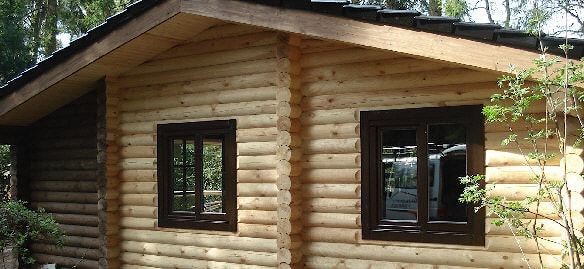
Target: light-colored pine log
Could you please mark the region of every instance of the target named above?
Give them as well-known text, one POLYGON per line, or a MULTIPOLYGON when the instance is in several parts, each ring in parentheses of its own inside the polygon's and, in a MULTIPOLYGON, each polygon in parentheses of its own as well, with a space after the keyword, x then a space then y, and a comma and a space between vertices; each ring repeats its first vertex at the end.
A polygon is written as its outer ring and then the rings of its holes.
POLYGON ((122 147, 119 152, 120 156, 123 158, 156 158, 156 147, 151 145, 149 146, 130 146, 122 147))
POLYGON ((343 228, 357 229, 361 227, 361 214, 332 213, 322 213, 314 212, 306 215, 302 219, 304 226, 314 227, 343 228))
POLYGON ((303 148, 303 153, 308 154, 329 153, 354 153, 361 152, 360 139, 356 138, 352 138, 348 139, 322 139, 308 140, 304 143, 303 148))
POLYGON ((305 197, 318 198, 325 198, 348 199, 359 198, 361 195, 361 188, 360 184, 306 184, 302 186, 302 191, 305 197))
POLYGON ((361 173, 359 168, 350 168, 348 169, 303 169, 302 174, 302 178, 304 183, 312 184, 317 183, 323 184, 330 183, 359 183, 361 180, 361 173))
POLYGON ((118 82, 120 87, 123 88, 156 85, 180 82, 190 81, 237 76, 267 72, 275 69, 275 61, 272 59, 266 59, 262 60, 258 60, 245 62, 216 65, 207 67, 193 68, 169 71, 161 71, 154 74, 143 74, 120 77, 118 82))
POLYGON ((253 224, 242 223, 238 223, 238 232, 239 236, 245 237, 260 238, 272 239, 276 239, 278 234, 276 225, 253 224))
POLYGON ((150 169, 148 170, 122 170, 120 174, 120 179, 124 181, 156 181, 157 172, 158 171, 154 169, 150 169))
POLYGON ((222 40, 223 38, 238 37, 243 36, 248 34, 265 32, 266 30, 264 29, 243 24, 221 23, 217 25, 210 28, 194 37, 191 41, 198 43, 205 40, 222 40))
POLYGON ((274 253, 257 252, 215 248, 204 248, 193 246, 179 246, 171 244, 164 244, 144 242, 128 241, 124 241, 121 245, 123 251, 144 254, 156 255, 172 257, 186 258, 195 260, 215 261, 233 263, 238 264, 270 266, 275 266, 276 262, 276 258, 274 253))
POLYGON ((236 139, 238 143, 253 142, 267 142, 275 140, 278 134, 279 133, 277 129, 274 124, 274 127, 263 128, 241 129, 236 130, 236 139))
POLYGON ((584 190, 584 178, 578 173, 567 173, 565 176, 567 187, 570 191, 572 191, 576 193, 582 193, 584 190))
POLYGON ((367 50, 363 48, 353 47, 349 48, 329 51, 322 51, 317 53, 305 54, 300 61, 302 68, 305 69, 321 66, 328 66, 332 65, 356 63, 384 59, 391 59, 397 57, 397 56, 379 51, 371 50, 367 50))
POLYGON ((238 197, 238 210, 264 210, 268 211, 272 210, 276 211, 277 203, 276 197, 238 197))
POLYGON ((121 216, 119 225, 123 228, 144 229, 152 229, 157 227, 158 226, 157 221, 158 223, 157 219, 151 218, 144 218, 126 217, 122 217, 121 216))
POLYGON ((279 132, 277 136, 276 137, 276 144, 280 146, 287 146, 291 148, 296 148, 301 146, 302 144, 302 139, 300 136, 293 134, 289 132, 279 132))
POLYGON ((539 246, 539 250, 536 242, 532 239, 528 239, 524 237, 502 236, 486 236, 485 241, 485 246, 488 251, 497 252, 505 252, 516 253, 522 251, 531 254, 536 254, 540 251, 545 253, 559 255, 562 251, 562 244, 560 238, 542 238, 538 240, 539 246))
POLYGON ((119 187, 119 190, 123 193, 128 193, 139 194, 143 193, 148 194, 153 194, 157 193, 157 182, 122 182, 119 187))
POLYGON ((275 240, 264 238, 255 238, 227 235, 214 235, 204 232, 188 231, 182 232, 160 231, 137 230, 129 229, 124 229, 120 231, 120 236, 127 241, 134 241, 186 246, 193 246, 207 248, 212 248, 240 250, 259 252, 268 252, 275 253, 277 249, 275 240))
POLYGON ((346 154, 319 154, 305 155, 305 160, 302 164, 303 169, 336 169, 355 168, 360 167, 361 163, 361 155, 357 153, 348 153, 346 154))
POLYGON ((304 211, 309 212, 335 213, 357 214, 361 212, 361 199, 350 199, 328 198, 312 198, 310 199, 306 199, 303 204, 304 211))
POLYGON ((120 139, 119 143, 122 147, 125 146, 155 146, 156 144, 156 138, 154 134, 150 133, 149 134, 145 134, 125 135, 120 137, 120 139))
MULTIPOLYGON (((411 263, 381 261, 340 258, 331 257, 309 256, 305 258, 304 262, 307 269, 320 268, 354 269, 382 269, 389 268, 412 269, 467 269, 472 268, 467 266, 461 266, 445 265, 433 263, 429 264, 411 263)), ((488 269, 485 267, 477 267, 473 266, 472 269, 488 269)))
POLYGON ((147 218, 157 218, 158 210, 158 208, 153 206, 141 206, 127 205, 125 206, 121 206, 119 209, 120 214, 125 217, 147 218))
POLYGON ((300 47, 305 54, 316 53, 326 51, 345 49, 353 47, 347 44, 338 42, 332 42, 319 39, 316 39, 308 37, 303 37, 301 44, 300 42, 300 47))
MULTIPOLYGON (((273 32, 260 32, 258 28, 254 28, 254 32, 247 34, 232 36, 226 36, 220 39, 202 40, 199 42, 189 42, 183 45, 180 45, 170 49, 158 56, 154 59, 163 59, 179 57, 190 55, 203 54, 212 52, 225 51, 236 48, 262 46, 272 44, 274 44, 276 39, 276 34, 273 32)), ((207 32, 203 32, 202 35, 206 35, 207 32)))
POLYGON ((275 184, 271 183, 239 183, 237 187, 237 197, 276 197, 278 190, 275 184))
POLYGON ((402 74, 392 74, 375 77, 370 77, 347 80, 343 80, 319 81, 303 84, 303 94, 307 96, 332 95, 335 94, 345 94, 355 92, 377 92, 382 91, 391 92, 396 89, 415 88, 443 85, 452 85, 452 76, 457 77, 456 83, 459 84, 483 82, 492 82, 492 89, 496 89, 496 76, 483 72, 469 70, 460 68, 460 69, 452 68, 454 69, 446 69, 431 71, 402 74), (420 80, 419 77, 424 77, 424 80, 420 80))
POLYGON ((139 170, 148 169, 156 169, 157 162, 157 158, 123 158, 120 163, 120 167, 124 170, 128 170, 141 169, 139 170))
POLYGON ((278 176, 276 170, 272 169, 266 170, 265 169, 259 170, 247 170, 237 169, 237 179, 239 183, 275 183, 278 176))
POLYGON ((400 58, 390 58, 388 59, 378 59, 371 61, 367 61, 359 62, 359 68, 355 68, 353 63, 335 65, 333 66, 321 66, 314 68, 304 68, 301 75, 305 83, 306 82, 310 82, 328 80, 338 80, 336 79, 349 80, 356 79, 365 77, 380 76, 399 73, 403 74, 427 71, 433 71, 445 68, 446 66, 439 64, 430 64, 425 60, 406 57, 400 58))
POLYGON ((158 204, 158 199, 156 194, 125 194, 120 197, 120 201, 122 205, 130 205, 149 206, 157 206, 158 204))
MULTIPOLYGON (((529 164, 533 165, 537 165, 537 160, 531 159, 529 158, 528 154, 533 152, 529 150, 523 152, 516 149, 505 149, 504 151, 500 150, 486 150, 485 157, 485 162, 486 166, 515 166, 529 164)), ((553 154, 557 156, 552 159, 546 160, 546 165, 559 165, 560 161, 560 151, 553 149, 548 149, 546 154, 553 154)), ((545 152, 541 148, 541 153, 545 152)))
POLYGON ((254 142, 242 143, 238 143, 237 148, 237 152, 238 150, 237 156, 252 156, 269 155, 273 155, 276 153, 277 147, 274 140, 270 142, 254 142))
POLYGON ((123 252, 120 256, 121 261, 124 263, 136 265, 149 266, 160 268, 207 268, 209 262, 198 260, 188 259, 184 258, 168 257, 160 255, 153 255, 143 254, 128 252, 123 252))
POLYGON ((274 169, 276 166, 276 159, 274 155, 266 155, 262 156, 237 156, 237 169, 251 170, 256 169, 274 169))
POLYGON ((139 265, 123 264, 122 264, 120 268, 123 269, 157 269, 157 267, 143 266, 139 265))
POLYGON ((359 229, 340 228, 324 227, 311 227, 305 230, 302 236, 305 241, 310 242, 321 242, 340 243, 344 243, 357 244, 361 237, 361 230, 359 229))
POLYGON ((277 213, 274 211, 247 210, 246 210, 238 210, 238 222, 240 223, 259 224, 272 225, 276 224, 277 218, 277 213))
POLYGON ((169 95, 188 94, 202 92, 216 91, 218 89, 226 90, 245 89, 250 89, 269 86, 273 85, 274 76, 273 69, 271 71, 263 73, 257 72, 252 74, 231 76, 227 78, 222 77, 216 78, 203 79, 194 81, 171 83, 162 85, 150 86, 143 86, 139 87, 135 86, 124 90, 121 94, 123 98, 121 100, 130 100, 136 98, 140 98, 144 99, 169 95))
MULTIPOLYGON (((498 253, 495 255, 491 252, 473 249, 458 249, 457 259, 451 259, 453 249, 444 248, 410 247, 397 247, 389 245, 383 246, 376 245, 331 243, 321 242, 314 242, 305 246, 305 254, 318 256, 368 260, 387 261, 393 261, 398 260, 403 263, 442 264, 447 264, 457 266, 465 266, 495 268, 519 268, 526 265, 521 253, 498 253), (444 257, 444 259, 437 259, 437 257, 444 257)), ((554 256, 550 255, 543 255, 542 258, 545 266, 550 266, 557 263, 554 256)), ((535 266, 539 260, 536 254, 526 254, 527 258, 532 262, 532 266, 535 266)))
POLYGON ((186 55, 179 57, 160 59, 155 59, 141 65, 135 69, 125 73, 124 76, 132 76, 146 74, 150 74, 175 70, 176 71, 187 69, 198 68, 210 66, 252 61, 268 59, 274 57, 276 47, 269 44, 264 46, 246 47, 234 48, 228 51, 210 52, 205 54, 193 55, 186 55))
POLYGON ((134 112, 128 112, 121 114, 120 119, 123 122, 153 121, 174 120, 178 121, 183 120, 193 121, 193 119, 216 117, 235 117, 245 115, 269 114, 274 113, 277 105, 275 101, 269 100, 267 101, 261 101, 243 102, 235 104, 204 105, 193 107, 184 107, 168 108, 154 111, 134 112))
MULTIPOLYGON (((524 139, 529 136, 527 132, 517 132, 516 142, 512 142, 507 145, 502 145, 502 140, 509 138, 510 134, 509 132, 494 132, 492 133, 485 133, 485 149, 490 150, 498 150, 503 151, 512 150, 517 151, 519 147, 526 153, 532 152, 534 146, 531 142, 524 139)), ((552 138, 547 140, 547 147, 553 149, 558 148, 558 143, 557 138, 552 138)), ((544 147, 545 142, 543 139, 536 142, 538 143, 537 147, 540 148, 544 147)))
MULTIPOLYGON (((522 200, 528 197, 535 197, 538 192, 538 186, 535 184, 496 184, 493 189, 488 192, 488 196, 492 197, 497 196, 505 197, 509 200, 513 201, 522 200)), ((491 185, 487 185, 488 188, 491 185)))
POLYGON ((544 170, 537 166, 503 166, 499 167, 487 167, 485 173, 486 176, 485 181, 488 183, 511 184, 524 184, 537 183, 537 178, 545 174, 546 180, 554 182, 562 179, 562 172, 559 166, 547 166, 544 170))
POLYGON ((330 124, 320 125, 306 126, 301 132, 302 138, 307 139, 331 139, 354 138, 359 137, 360 132, 358 123, 349 123, 345 124, 330 124))
POLYGON ((560 166, 565 172, 570 173, 581 173, 584 169, 584 161, 580 155, 576 154, 567 154, 561 159, 560 164, 560 166))
POLYGON ((323 110, 303 111, 300 118, 302 124, 306 126, 309 125, 337 124, 352 123, 359 123, 359 114, 357 110, 342 108, 344 109, 327 110, 323 110))
POLYGON ((202 92, 190 94, 179 94, 167 96, 158 97, 153 101, 151 97, 145 98, 134 98, 123 103, 120 107, 121 111, 131 111, 153 110, 170 108, 175 107, 188 107, 204 105, 223 104, 246 102, 271 100, 275 99, 276 93, 276 88, 272 86, 266 86, 255 88, 230 90, 202 92))

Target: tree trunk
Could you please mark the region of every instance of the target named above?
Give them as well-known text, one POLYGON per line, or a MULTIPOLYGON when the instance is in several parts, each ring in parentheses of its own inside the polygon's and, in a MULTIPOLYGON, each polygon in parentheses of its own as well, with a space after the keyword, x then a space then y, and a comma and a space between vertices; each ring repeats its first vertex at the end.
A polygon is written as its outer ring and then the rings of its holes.
POLYGON ((494 21, 491 14, 490 5, 489 0, 485 0, 484 3, 485 1, 485 9, 487 17, 490 23, 494 23, 494 21))

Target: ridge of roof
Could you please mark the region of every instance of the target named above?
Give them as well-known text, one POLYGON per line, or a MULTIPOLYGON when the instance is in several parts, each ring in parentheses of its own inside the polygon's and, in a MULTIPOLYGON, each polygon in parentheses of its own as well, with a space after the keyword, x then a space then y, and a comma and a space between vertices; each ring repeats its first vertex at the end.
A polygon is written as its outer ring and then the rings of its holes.
MULTIPOLYGON (((485 23, 464 22, 456 18, 441 16, 428 16, 414 10, 401 10, 387 9, 377 5, 362 5, 352 4, 347 0, 238 0, 240 1, 272 6, 287 9, 295 9, 322 14, 341 17, 366 22, 446 35, 468 39, 526 50, 537 51, 540 43, 548 47, 548 52, 557 55, 564 55, 558 46, 567 42, 575 47, 567 55, 571 58, 580 58, 584 56, 584 39, 566 38, 550 36, 543 34, 539 37, 527 33, 523 31, 504 28, 497 24, 485 23)), ((91 29, 85 34, 74 40, 67 46, 56 51, 49 56, 0 86, 0 98, 4 97, 15 91, 56 64, 63 59, 95 42, 113 30, 166 0, 142 0, 132 4, 122 11, 108 18, 101 24, 91 29)))

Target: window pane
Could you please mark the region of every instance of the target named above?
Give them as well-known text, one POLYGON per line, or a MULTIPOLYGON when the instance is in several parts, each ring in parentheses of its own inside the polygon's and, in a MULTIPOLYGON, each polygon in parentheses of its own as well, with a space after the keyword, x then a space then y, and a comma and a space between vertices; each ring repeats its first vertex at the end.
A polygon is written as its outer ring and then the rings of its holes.
POLYGON ((182 139, 173 139, 173 164, 178 165, 182 165, 183 163, 184 154, 183 150, 184 148, 184 140, 182 139))
POLYGON ((219 213, 223 212, 223 188, 222 184, 223 178, 223 160, 222 156, 223 146, 223 141, 221 137, 206 136, 203 140, 203 196, 204 198, 203 203, 204 205, 203 212, 214 212, 219 213))
POLYGON ((467 222, 467 209, 466 205, 458 201, 459 197, 463 190, 464 186, 460 184, 459 178, 466 175, 466 126, 459 124, 431 124, 428 126, 429 176, 429 219, 431 221, 467 222))
POLYGON ((172 211, 194 211, 195 201, 194 190, 189 188, 184 180, 193 176, 187 173, 183 173, 188 170, 185 169, 183 172, 183 167, 179 166, 174 168, 173 173, 173 186, 172 207, 172 211))
POLYGON ((185 153, 185 161, 186 165, 194 165, 195 159, 195 141, 193 140, 186 140, 185 153))
POLYGON ((416 129, 386 129, 382 131, 382 150, 381 154, 382 166, 382 184, 384 187, 383 205, 384 211, 384 218, 388 220, 417 220, 418 203, 417 198, 417 162, 416 129))

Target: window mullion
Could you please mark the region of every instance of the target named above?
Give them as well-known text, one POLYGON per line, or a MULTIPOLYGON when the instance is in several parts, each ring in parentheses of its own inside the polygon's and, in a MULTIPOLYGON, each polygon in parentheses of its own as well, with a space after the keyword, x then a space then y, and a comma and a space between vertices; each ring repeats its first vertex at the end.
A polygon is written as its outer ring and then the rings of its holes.
POLYGON ((203 137, 199 135, 194 139, 195 143, 194 161, 195 179, 194 178, 195 184, 195 210, 198 219, 203 211, 203 201, 204 203, 203 191, 203 137))
POLYGON ((429 203, 428 194, 428 163, 428 129, 427 124, 423 123, 418 125, 417 130, 416 145, 417 143, 417 170, 418 174, 417 179, 418 191, 417 195, 418 205, 418 224, 423 232, 427 230, 428 218, 429 203))

